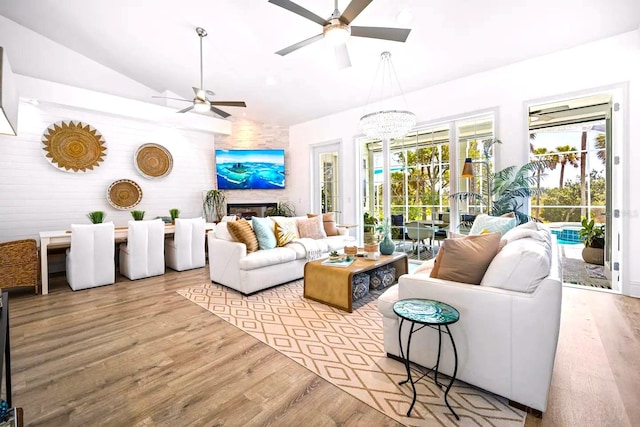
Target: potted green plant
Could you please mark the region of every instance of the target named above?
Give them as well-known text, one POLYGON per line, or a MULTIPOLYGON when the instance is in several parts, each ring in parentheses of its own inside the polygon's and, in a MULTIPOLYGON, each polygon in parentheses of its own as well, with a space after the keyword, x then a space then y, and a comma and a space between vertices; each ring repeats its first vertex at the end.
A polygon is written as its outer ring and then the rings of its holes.
POLYGON ((278 216, 291 217, 295 216, 295 207, 291 202, 287 201, 278 202, 276 206, 267 208, 265 212, 267 216, 278 216))
POLYGON ((102 211, 95 211, 88 213, 87 216, 91 221, 94 224, 104 223, 103 222, 106 216, 104 212, 102 211))
POLYGON ((376 242, 375 234, 376 230, 376 226, 378 222, 377 218, 376 218, 368 212, 365 212, 363 216, 364 242, 367 243, 372 243, 376 242))
POLYGON ((225 214, 226 195, 223 190, 214 189, 210 189, 206 194, 203 200, 203 209, 207 222, 214 222, 219 221, 223 218, 225 214))
POLYGON ((329 253, 329 258, 333 260, 339 259, 340 258, 340 254, 336 251, 334 250, 329 253))
POLYGON ((175 223, 175 219, 179 217, 180 212, 177 208, 173 208, 169 210, 170 216, 172 223, 175 223))
POLYGON ((135 210, 131 210, 130 213, 132 217, 135 221, 140 221, 144 219, 145 211, 135 210))
POLYGON ((589 220, 584 216, 581 221, 582 227, 580 231, 579 237, 585 246, 582 252, 582 256, 584 261, 591 264, 604 265, 605 230, 604 224, 596 224, 593 219, 589 220))

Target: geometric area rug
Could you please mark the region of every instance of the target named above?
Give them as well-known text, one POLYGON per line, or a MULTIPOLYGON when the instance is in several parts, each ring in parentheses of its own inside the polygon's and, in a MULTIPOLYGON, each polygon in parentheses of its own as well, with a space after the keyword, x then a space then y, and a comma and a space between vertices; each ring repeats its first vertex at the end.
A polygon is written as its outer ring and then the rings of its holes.
POLYGON ((418 396, 410 417, 405 416, 412 398, 411 385, 397 385, 406 378, 405 365, 386 356, 383 347, 382 319, 377 307, 377 298, 381 291, 370 294, 354 304, 354 311, 349 313, 303 298, 303 280, 299 280, 247 296, 213 282, 177 291, 181 295, 259 340, 372 407, 407 426, 523 426, 526 413, 508 405, 505 400, 459 381, 455 382, 448 395, 449 402, 460 417, 458 422, 445 405, 443 398, 444 392, 428 379, 422 379, 416 385, 418 396))

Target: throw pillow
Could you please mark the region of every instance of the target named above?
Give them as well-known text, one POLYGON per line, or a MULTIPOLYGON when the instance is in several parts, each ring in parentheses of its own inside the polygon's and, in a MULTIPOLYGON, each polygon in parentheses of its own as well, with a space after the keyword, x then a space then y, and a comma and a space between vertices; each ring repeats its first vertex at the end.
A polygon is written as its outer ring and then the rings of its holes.
POLYGON ((509 230, 516 226, 516 217, 498 217, 482 214, 477 216, 469 232, 469 235, 477 235, 486 229, 489 233, 498 232, 505 234, 509 230))
POLYGON ((259 248, 263 250, 268 249, 272 249, 276 247, 277 243, 275 234, 274 229, 274 223, 270 218, 252 217, 252 226, 259 244, 259 248))
POLYGON ((227 227, 229 232, 237 241, 246 244, 247 253, 256 252, 259 248, 258 241, 254 232, 249 223, 244 219, 239 219, 239 220, 227 222, 227 227))
POLYGON ((226 222, 221 222, 215 225, 215 237, 218 239, 229 241, 237 241, 230 233, 228 229, 227 224, 226 222))
MULTIPOLYGON (((325 232, 326 236, 335 236, 339 235, 337 227, 336 228, 335 214, 336 213, 332 212, 322 214, 323 225, 325 232)), ((307 217, 312 218, 319 215, 307 213, 307 217)))
POLYGON ((283 246, 295 239, 300 237, 296 223, 296 219, 291 217, 276 216, 271 218, 275 223, 274 229, 278 246, 283 246))
POLYGON ((518 226, 508 231, 502 236, 500 244, 500 250, 507 244, 516 240, 529 237, 537 239, 543 241, 545 240, 544 231, 538 231, 538 228, 535 222, 529 221, 518 226))
POLYGON ((471 236, 465 238, 445 239, 442 243, 442 247, 435 262, 436 278, 470 284, 480 284, 487 268, 498 251, 500 239, 500 232, 471 236))
POLYGON ((551 252, 547 248, 546 242, 533 238, 523 238, 507 244, 493 259, 480 283, 481 285, 528 293, 533 292, 544 278, 549 275, 551 264, 551 252))
POLYGON ((307 218, 297 219, 296 223, 300 237, 301 238, 322 239, 327 237, 325 233, 321 216, 317 216, 312 218, 307 218))

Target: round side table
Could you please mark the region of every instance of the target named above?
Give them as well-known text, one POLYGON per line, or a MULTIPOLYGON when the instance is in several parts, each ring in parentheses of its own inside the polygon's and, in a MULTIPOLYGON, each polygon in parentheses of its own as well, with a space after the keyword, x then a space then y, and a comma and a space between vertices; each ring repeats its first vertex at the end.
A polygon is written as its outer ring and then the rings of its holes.
POLYGON ((416 401, 416 392, 415 383, 432 371, 435 373, 434 381, 441 389, 443 385, 438 380, 438 373, 441 351, 442 337, 443 333, 449 336, 455 359, 454 370, 445 391, 444 398, 445 403, 456 419, 460 419, 448 402, 448 394, 456 377, 458 361, 456 346, 448 325, 459 321, 459 313, 454 307, 438 301, 426 299, 404 299, 396 302, 393 307, 394 312, 400 317, 399 334, 400 351, 407 373, 407 379, 399 383, 400 385, 410 382, 413 390, 413 399, 407 414, 409 418, 416 401), (438 330, 438 349, 436 366, 414 381, 412 377, 409 358, 412 334, 426 327, 438 330), (402 328, 405 320, 412 323, 406 345, 406 358, 403 350, 402 337, 402 328))

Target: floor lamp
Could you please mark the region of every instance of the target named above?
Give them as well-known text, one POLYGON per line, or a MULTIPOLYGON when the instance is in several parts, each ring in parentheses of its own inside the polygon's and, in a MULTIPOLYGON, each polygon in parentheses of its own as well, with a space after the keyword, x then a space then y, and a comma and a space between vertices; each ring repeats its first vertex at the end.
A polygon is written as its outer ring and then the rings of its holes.
POLYGON ((488 189, 487 194, 487 202, 488 210, 487 214, 491 215, 491 174, 488 160, 472 160, 472 158, 466 158, 464 164, 463 169, 461 175, 462 178, 474 178, 473 164, 481 164, 486 168, 487 184, 488 189))

